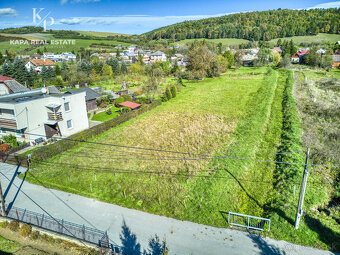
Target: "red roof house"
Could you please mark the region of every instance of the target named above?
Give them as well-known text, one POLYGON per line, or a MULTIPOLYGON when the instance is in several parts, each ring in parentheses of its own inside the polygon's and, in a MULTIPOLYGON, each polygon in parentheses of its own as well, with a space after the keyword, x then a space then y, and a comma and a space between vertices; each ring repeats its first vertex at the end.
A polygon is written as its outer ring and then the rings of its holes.
POLYGON ((135 103, 130 101, 126 101, 117 105, 124 107, 127 107, 133 110, 140 108, 142 105, 143 104, 135 103))

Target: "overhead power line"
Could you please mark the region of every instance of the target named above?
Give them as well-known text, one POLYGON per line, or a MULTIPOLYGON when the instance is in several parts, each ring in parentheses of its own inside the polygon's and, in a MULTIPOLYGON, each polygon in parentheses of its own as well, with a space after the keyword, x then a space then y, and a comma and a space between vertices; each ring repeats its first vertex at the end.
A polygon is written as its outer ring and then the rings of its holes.
MULTIPOLYGON (((81 169, 91 171, 95 173, 99 173, 101 172, 108 173, 139 174, 149 174, 147 175, 153 174, 161 176, 176 176, 186 178, 202 178, 223 179, 235 179, 234 177, 226 176, 221 176, 203 175, 188 173, 187 174, 181 173, 165 172, 146 170, 147 171, 128 169, 115 168, 103 167, 94 167, 96 166, 88 167, 79 165, 64 163, 56 163, 42 162, 41 165, 55 166, 57 165, 65 167, 70 167, 73 169, 81 169)), ((274 181, 254 180, 245 179, 236 177, 238 180, 247 182, 262 183, 268 183, 272 184, 274 181)), ((321 184, 328 184, 331 182, 314 182, 316 181, 310 183, 321 184)), ((227 170, 225 169, 206 169, 206 171, 227 170)), ((298 182, 290 182, 293 184, 301 184, 298 182)))
MULTIPOLYGON (((97 142, 92 141, 78 140, 67 138, 56 137, 56 139, 73 141, 76 142, 93 144, 100 145, 116 147, 134 149, 139 150, 143 150, 161 152, 171 153, 178 154, 195 156, 199 156, 209 158, 219 158, 223 159, 240 160, 253 161, 270 163, 281 164, 301 165, 305 165, 304 163, 290 162, 286 162, 274 161, 259 159, 254 159, 228 156, 224 156, 212 155, 195 153, 166 150, 156 149, 151 148, 139 147, 123 145, 112 144, 97 142)), ((327 165, 315 164, 307 164, 310 166, 322 166, 329 167, 340 168, 340 166, 327 165)), ((45 137, 47 136, 37 134, 27 133, 29 135, 33 135, 41 137, 45 137)))

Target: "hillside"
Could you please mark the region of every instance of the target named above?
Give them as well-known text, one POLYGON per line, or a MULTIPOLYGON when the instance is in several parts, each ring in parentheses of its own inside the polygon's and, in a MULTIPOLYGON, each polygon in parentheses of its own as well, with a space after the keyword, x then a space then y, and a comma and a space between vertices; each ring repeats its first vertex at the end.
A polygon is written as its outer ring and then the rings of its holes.
POLYGON ((340 9, 322 9, 300 10, 286 10, 279 9, 259 12, 252 12, 232 14, 220 17, 191 21, 187 21, 164 27, 154 30, 144 34, 148 39, 171 39, 180 40, 198 38, 206 38, 210 39, 225 38, 234 38, 252 40, 256 41, 263 40, 268 41, 272 39, 295 36, 310 35, 315 35, 319 33, 326 33, 335 34, 339 33, 340 9))

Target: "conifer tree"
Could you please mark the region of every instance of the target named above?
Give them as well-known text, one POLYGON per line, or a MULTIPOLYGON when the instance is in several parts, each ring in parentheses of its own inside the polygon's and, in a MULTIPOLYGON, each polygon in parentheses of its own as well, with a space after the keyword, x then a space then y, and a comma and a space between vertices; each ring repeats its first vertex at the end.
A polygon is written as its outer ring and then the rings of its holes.
POLYGON ((124 74, 128 73, 128 70, 126 65, 125 62, 122 62, 121 67, 121 73, 124 74))

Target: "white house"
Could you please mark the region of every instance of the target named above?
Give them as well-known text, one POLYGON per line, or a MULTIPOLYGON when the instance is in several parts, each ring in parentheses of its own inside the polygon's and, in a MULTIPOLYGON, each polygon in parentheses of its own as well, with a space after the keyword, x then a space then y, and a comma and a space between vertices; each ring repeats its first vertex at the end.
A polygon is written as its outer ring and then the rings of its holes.
POLYGON ((31 69, 35 70, 35 71, 40 73, 41 71, 43 66, 48 67, 56 68, 55 67, 55 63, 49 59, 32 59, 28 61, 25 66, 27 70, 31 70, 31 69))
POLYGON ((86 92, 82 92, 73 94, 66 94, 61 92, 53 86, 50 87, 25 91, 21 92, 11 93, 0 96, 0 137, 11 134, 15 135, 20 141, 32 142, 39 137, 47 138, 56 137, 66 137, 88 128, 89 126, 85 102, 86 92))
POLYGON ((76 55, 72 53, 66 52, 60 54, 48 53, 44 53, 42 57, 44 59, 49 59, 56 62, 61 61, 75 61, 76 59, 76 55))
POLYGON ((134 53, 136 49, 136 48, 137 47, 132 45, 128 47, 128 52, 130 53, 134 53))
POLYGON ((150 55, 150 62, 152 62, 163 61, 163 62, 167 60, 167 58, 166 54, 160 51, 157 51, 151 54, 150 55))

